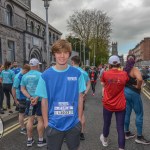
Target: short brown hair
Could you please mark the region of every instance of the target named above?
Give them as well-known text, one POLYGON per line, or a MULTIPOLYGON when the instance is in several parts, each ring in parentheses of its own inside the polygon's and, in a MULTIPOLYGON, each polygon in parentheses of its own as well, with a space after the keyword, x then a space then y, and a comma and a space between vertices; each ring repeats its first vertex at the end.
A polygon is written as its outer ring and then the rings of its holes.
POLYGON ((30 66, 27 64, 25 64, 22 69, 24 69, 28 71, 30 71, 30 66))
POLYGON ((54 54, 62 51, 62 50, 66 52, 69 52, 71 57, 72 48, 71 43, 70 44, 67 40, 61 39, 59 40, 58 40, 53 44, 52 48, 52 52, 53 56, 54 54))
POLYGON ((74 56, 70 59, 77 65, 81 64, 80 63, 80 57, 76 55, 77 56, 74 56))

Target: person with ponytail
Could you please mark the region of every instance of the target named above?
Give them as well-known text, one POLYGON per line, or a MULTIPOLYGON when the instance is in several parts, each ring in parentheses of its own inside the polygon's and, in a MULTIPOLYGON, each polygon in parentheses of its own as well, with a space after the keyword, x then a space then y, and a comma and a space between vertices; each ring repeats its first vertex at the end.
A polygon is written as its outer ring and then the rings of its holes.
POLYGON ((3 91, 6 97, 7 103, 7 107, 9 111, 9 113, 13 113, 11 109, 10 97, 10 93, 12 95, 11 91, 12 87, 13 81, 15 74, 11 69, 10 71, 11 63, 12 62, 6 61, 4 65, 4 69, 1 73, 0 78, 2 81, 2 83, 3 91))
POLYGON ((136 120, 137 136, 135 140, 136 143, 143 144, 150 144, 150 141, 146 140, 142 134, 143 124, 143 106, 141 96, 141 94, 140 96, 142 83, 143 81, 142 76, 139 70, 135 67, 134 68, 135 60, 135 56, 133 55, 128 55, 127 58, 126 67, 125 65, 124 71, 126 71, 128 75, 129 79, 129 80, 126 85, 125 89, 126 105, 125 123, 125 137, 126 139, 130 139, 135 137, 135 133, 134 135, 129 129, 130 121, 130 116, 133 109, 136 115, 136 120))

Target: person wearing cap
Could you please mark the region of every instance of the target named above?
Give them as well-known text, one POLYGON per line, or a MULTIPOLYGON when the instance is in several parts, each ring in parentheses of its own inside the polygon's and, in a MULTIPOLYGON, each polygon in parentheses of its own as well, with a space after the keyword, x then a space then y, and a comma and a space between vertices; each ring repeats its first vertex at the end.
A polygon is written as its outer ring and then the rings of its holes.
POLYGON ((19 112, 19 123, 21 127, 20 132, 22 134, 26 134, 26 130, 24 122, 24 115, 26 107, 26 98, 21 91, 21 87, 20 86, 21 80, 24 74, 25 74, 30 70, 30 66, 27 64, 25 64, 22 69, 21 72, 20 72, 15 76, 12 88, 12 94, 14 98, 14 103, 15 101, 17 108, 18 106, 19 112))
POLYGON ((62 145, 65 138, 69 150, 78 150, 80 143, 81 124, 81 120, 83 113, 83 93, 86 89, 85 80, 84 82, 84 77, 81 72, 77 69, 67 64, 68 60, 71 55, 72 49, 71 44, 67 40, 61 39, 53 43, 52 49, 52 53, 56 60, 56 65, 51 67, 45 71, 42 75, 40 79, 36 90, 36 94, 40 97, 42 97, 42 113, 44 121, 44 125, 46 129, 47 140, 48 146, 48 150, 61 150, 62 145))
POLYGON ((134 68, 135 60, 135 56, 133 55, 128 55, 126 65, 124 69, 127 73, 129 77, 129 80, 126 85, 125 90, 125 95, 127 103, 126 109, 125 122, 125 133, 126 139, 130 139, 135 137, 135 133, 134 135, 129 129, 130 121, 130 116, 133 109, 136 115, 136 122, 135 120, 137 131, 137 136, 135 140, 136 143, 141 144, 150 144, 150 141, 146 140, 142 134, 143 124, 143 105, 140 93, 141 93, 141 88, 143 81, 141 73, 135 66, 134 68))
POLYGON ((103 131, 101 135, 100 136, 100 141, 101 141, 103 146, 108 146, 108 138, 111 122, 112 114, 115 113, 116 119, 116 123, 118 136, 118 140, 119 150, 124 150, 125 146, 125 140, 124 127, 125 111, 126 105, 126 101, 124 93, 125 84, 126 84, 129 78, 126 72, 118 70, 118 69, 120 66, 120 60, 118 56, 114 55, 110 57, 108 62, 109 64, 109 70, 103 73, 102 78, 101 76, 101 81, 103 84, 104 88, 103 99, 102 98, 103 106, 103 121, 104 119, 103 131))
POLYGON ((33 124, 35 116, 36 114, 38 122, 37 127, 38 135, 39 137, 37 145, 39 147, 45 146, 46 145, 46 141, 47 140, 43 139, 44 127, 42 115, 41 110, 41 100, 35 93, 36 88, 40 77, 41 76, 41 72, 37 71, 39 70, 39 65, 41 64, 38 59, 34 58, 32 58, 29 62, 29 63, 31 70, 22 77, 21 84, 21 90, 23 94, 27 97, 26 106, 26 113, 29 117, 28 116, 27 129, 27 138, 28 136, 27 142, 27 146, 30 147, 31 147, 34 142, 33 136, 32 131, 33 133, 33 124))
MULTIPOLYGON (((84 77, 86 86, 86 90, 84 92, 84 105, 83 110, 84 112, 85 105, 86 96, 90 88, 91 84, 90 79, 87 72, 83 70, 83 69, 79 67, 80 63, 80 57, 78 56, 73 56, 71 59, 71 63, 73 67, 77 68, 82 73, 84 77)), ((83 112, 83 114, 81 122, 82 126, 82 130, 80 136, 80 140, 85 140, 84 132, 85 126, 85 116, 83 112)))

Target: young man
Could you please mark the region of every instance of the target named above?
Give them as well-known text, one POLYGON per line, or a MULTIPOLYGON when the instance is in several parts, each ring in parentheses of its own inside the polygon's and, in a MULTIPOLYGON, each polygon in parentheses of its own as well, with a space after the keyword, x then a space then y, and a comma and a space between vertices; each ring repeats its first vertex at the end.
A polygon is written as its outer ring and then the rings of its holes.
POLYGON ((34 58, 32 58, 29 63, 31 70, 22 77, 21 84, 21 90, 23 94, 27 97, 27 102, 26 100, 27 106, 27 108, 26 113, 30 116, 28 117, 27 130, 27 137, 28 135, 27 146, 30 147, 31 147, 34 142, 32 135, 33 125, 34 119, 36 114, 38 121, 37 129, 39 138, 37 146, 40 147, 45 146, 46 144, 46 140, 43 139, 44 126, 43 121, 41 110, 41 102, 40 98, 35 95, 35 91, 41 74, 38 70, 39 68, 39 64, 41 64, 38 59, 34 58))
MULTIPOLYGON (((86 86, 86 90, 84 92, 84 106, 85 104, 85 99, 88 92, 90 88, 91 83, 90 80, 90 79, 86 71, 85 71, 81 68, 79 67, 80 63, 80 59, 79 56, 73 56, 71 59, 72 66, 76 68, 83 74, 86 86)), ((81 140, 85 140, 84 134, 85 122, 85 116, 83 112, 81 123, 82 125, 81 135, 80 133, 80 138, 81 140)), ((83 109, 84 111, 84 107, 83 105, 83 109)))
POLYGON ((26 98, 21 91, 21 87, 20 86, 21 80, 24 74, 25 74, 30 70, 30 66, 26 64, 25 64, 22 69, 22 71, 15 76, 13 85, 12 89, 12 93, 14 98, 14 100, 19 109, 19 122, 21 127, 20 132, 22 134, 26 134, 26 130, 24 122, 24 115, 26 107, 26 98))
POLYGON ((60 150, 65 137, 65 139, 69 150, 77 150, 79 147, 80 141, 81 123, 80 123, 83 113, 83 96, 82 92, 86 90, 84 78, 80 71, 73 67, 68 65, 67 62, 71 54, 72 49, 71 44, 67 41, 62 39, 57 41, 56 41, 52 47, 52 53, 56 60, 56 65, 51 67, 45 71, 42 75, 40 79, 37 87, 36 94, 42 98, 42 113, 44 121, 44 125, 46 129, 47 141, 49 150, 60 150))

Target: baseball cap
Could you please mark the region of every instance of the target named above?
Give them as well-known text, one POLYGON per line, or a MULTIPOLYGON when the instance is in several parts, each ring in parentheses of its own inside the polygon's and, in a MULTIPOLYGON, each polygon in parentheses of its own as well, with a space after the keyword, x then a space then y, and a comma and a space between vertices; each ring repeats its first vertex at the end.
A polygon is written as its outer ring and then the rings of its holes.
POLYGON ((29 61, 29 65, 32 66, 36 66, 40 64, 41 64, 43 63, 39 62, 39 60, 35 58, 33 58, 29 61))
POLYGON ((120 60, 118 56, 114 55, 112 55, 109 59, 108 63, 112 65, 120 64, 120 60))

